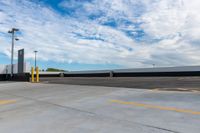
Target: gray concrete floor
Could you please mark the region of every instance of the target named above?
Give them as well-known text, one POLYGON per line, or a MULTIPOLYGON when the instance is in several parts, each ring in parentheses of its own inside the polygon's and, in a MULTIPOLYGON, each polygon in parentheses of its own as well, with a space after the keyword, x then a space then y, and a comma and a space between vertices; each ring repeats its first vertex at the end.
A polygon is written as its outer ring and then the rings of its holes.
POLYGON ((168 91, 126 88, 87 86, 74 85, 30 83, 0 82, 0 133, 95 133, 142 133, 200 133, 200 94, 198 91, 192 92, 168 91))

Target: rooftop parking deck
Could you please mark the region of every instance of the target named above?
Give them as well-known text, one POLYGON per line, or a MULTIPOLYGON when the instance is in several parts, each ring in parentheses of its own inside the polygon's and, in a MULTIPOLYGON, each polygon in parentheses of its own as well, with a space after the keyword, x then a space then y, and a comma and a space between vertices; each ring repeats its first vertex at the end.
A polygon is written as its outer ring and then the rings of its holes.
POLYGON ((190 133, 199 133, 200 129, 199 122, 200 124, 200 93, 197 91, 168 91, 156 89, 142 89, 110 87, 85 86, 75 85, 55 84, 16 82, 0 82, 0 132, 5 133, 33 133, 37 132, 46 133, 80 133, 87 132, 123 133, 190 133))

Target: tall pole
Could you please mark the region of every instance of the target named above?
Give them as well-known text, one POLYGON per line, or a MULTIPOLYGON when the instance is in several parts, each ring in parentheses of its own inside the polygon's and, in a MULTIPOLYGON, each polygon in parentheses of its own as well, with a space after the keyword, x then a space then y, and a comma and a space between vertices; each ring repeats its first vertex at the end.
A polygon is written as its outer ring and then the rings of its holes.
POLYGON ((12 40, 11 53, 11 79, 13 76, 13 67, 14 69, 13 65, 14 51, 14 32, 12 32, 12 40))
POLYGON ((36 55, 38 51, 34 51, 35 55, 35 69, 36 71, 37 63, 37 59, 36 55))
POLYGON ((17 31, 19 31, 19 29, 13 28, 9 31, 7 32, 12 34, 12 39, 11 52, 11 79, 13 76, 13 65, 14 51, 14 43, 15 39, 17 40, 19 39, 15 38, 15 33, 17 31))

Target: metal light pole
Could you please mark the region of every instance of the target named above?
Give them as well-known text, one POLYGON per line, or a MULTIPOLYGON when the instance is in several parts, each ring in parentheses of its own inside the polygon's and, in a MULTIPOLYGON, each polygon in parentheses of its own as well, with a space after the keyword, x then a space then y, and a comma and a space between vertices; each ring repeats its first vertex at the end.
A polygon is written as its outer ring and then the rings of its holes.
POLYGON ((8 33, 12 34, 12 40, 11 53, 11 79, 13 76, 13 64, 14 50, 14 43, 15 39, 17 41, 20 39, 15 38, 15 32, 19 31, 19 29, 13 28, 12 29, 8 31, 8 33))
POLYGON ((35 69, 36 71, 37 64, 37 60, 36 56, 38 51, 35 50, 34 52, 35 54, 35 69))

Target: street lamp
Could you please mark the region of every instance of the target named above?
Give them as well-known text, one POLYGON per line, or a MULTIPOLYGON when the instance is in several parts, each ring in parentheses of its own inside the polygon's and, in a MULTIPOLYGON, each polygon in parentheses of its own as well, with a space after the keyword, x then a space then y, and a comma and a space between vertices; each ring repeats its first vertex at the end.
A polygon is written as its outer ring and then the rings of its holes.
POLYGON ((11 34, 12 34, 12 40, 11 53, 11 79, 13 76, 13 64, 14 50, 14 43, 15 39, 17 41, 20 39, 16 38, 15 37, 15 32, 19 31, 19 29, 13 28, 7 32, 11 34))
POLYGON ((35 54, 35 71, 36 69, 37 65, 36 62, 37 64, 36 60, 37 62, 36 55, 38 51, 35 50, 34 52, 35 54))

